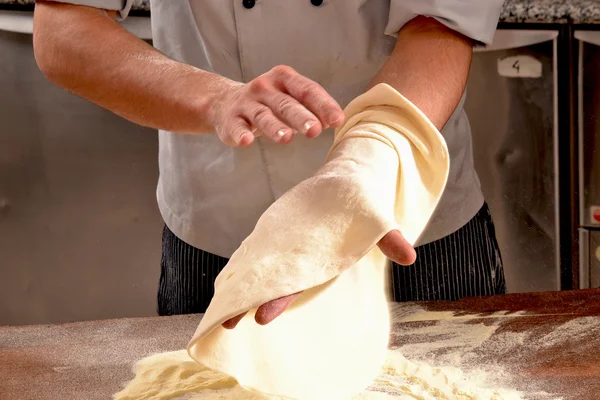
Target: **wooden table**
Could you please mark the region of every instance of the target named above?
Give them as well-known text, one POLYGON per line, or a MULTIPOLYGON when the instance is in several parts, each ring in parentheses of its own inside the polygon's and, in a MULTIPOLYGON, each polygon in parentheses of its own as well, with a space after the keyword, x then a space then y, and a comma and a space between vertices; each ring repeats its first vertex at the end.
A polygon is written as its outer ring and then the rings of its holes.
MULTIPOLYGON (((393 324, 391 348, 400 348, 409 359, 421 358, 440 363, 454 361, 476 368, 492 366, 504 372, 497 382, 514 389, 531 392, 544 391, 557 398, 585 400, 600 399, 600 290, 532 294, 518 294, 485 298, 472 298, 451 302, 393 304, 393 324)), ((18 327, 0 327, 0 400, 57 399, 107 399, 132 377, 131 366, 137 360, 152 353, 183 349, 192 335, 200 319, 199 315, 111 320, 55 325, 42 325, 18 327)))

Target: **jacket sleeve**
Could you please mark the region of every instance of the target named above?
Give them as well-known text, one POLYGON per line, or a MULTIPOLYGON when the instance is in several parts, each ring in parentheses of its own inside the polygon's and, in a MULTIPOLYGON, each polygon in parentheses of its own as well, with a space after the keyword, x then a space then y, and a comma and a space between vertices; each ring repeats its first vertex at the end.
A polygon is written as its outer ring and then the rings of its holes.
POLYGON ((78 5, 83 5, 101 9, 114 11, 118 11, 118 20, 124 20, 127 16, 133 4, 134 0, 51 0, 54 1, 78 5))
POLYGON ((504 0, 391 0, 388 22, 385 33, 392 36, 396 36, 400 30, 407 22, 420 15, 434 18, 449 28, 474 40, 476 44, 491 44, 503 6, 504 0))

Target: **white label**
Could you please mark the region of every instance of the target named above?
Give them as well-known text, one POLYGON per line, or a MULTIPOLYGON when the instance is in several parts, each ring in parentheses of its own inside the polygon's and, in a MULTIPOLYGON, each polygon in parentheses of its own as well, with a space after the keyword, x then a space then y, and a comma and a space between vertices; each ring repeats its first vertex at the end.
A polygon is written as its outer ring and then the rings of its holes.
POLYGON ((521 55, 519 56, 515 56, 498 59, 498 74, 503 77, 520 78, 540 78, 542 75, 542 63, 535 58, 527 55, 521 55))
POLYGON ((590 216, 591 224, 593 224, 600 225, 600 206, 591 206, 590 209, 590 216))

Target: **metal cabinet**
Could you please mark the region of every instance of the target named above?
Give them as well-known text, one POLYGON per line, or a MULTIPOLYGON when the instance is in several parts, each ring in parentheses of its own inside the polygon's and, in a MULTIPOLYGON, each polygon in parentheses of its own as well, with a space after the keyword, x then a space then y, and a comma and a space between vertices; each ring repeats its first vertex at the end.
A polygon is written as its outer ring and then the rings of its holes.
POLYGON ((598 150, 600 146, 600 32, 594 31, 576 31, 574 35, 578 42, 579 51, 578 70, 578 102, 579 166, 578 171, 579 175, 580 255, 580 288, 600 288, 600 154, 598 150))
MULTIPOLYGON (((48 323, 116 317, 154 315, 155 297, 159 266, 162 222, 156 205, 155 191, 158 174, 157 161, 157 132, 130 123, 51 84, 40 72, 34 60, 31 34, 32 14, 5 11, 0 14, 0 324, 48 323)), ((149 21, 131 18, 126 26, 143 38, 149 39, 149 21)))
POLYGON ((484 195, 492 213, 504 263, 508 292, 517 292, 560 290, 560 264, 558 235, 557 84, 556 54, 558 32, 550 30, 499 30, 491 47, 476 50, 467 89, 466 111, 472 127, 474 159, 484 195))

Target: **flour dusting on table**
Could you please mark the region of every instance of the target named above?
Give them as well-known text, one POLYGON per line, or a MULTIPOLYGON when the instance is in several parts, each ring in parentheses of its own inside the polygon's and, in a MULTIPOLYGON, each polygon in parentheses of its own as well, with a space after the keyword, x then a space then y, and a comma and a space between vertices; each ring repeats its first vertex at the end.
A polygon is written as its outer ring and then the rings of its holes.
MULTIPOLYGON (((553 346, 560 346, 569 339, 576 338, 592 345, 593 340, 585 341, 587 335, 600 336, 597 317, 583 317, 569 320, 567 315, 564 323, 551 328, 531 329, 515 332, 506 329, 505 319, 527 317, 525 313, 500 312, 482 315, 457 315, 451 312, 433 312, 412 308, 410 312, 403 311, 401 316, 395 315, 396 324, 394 328, 387 360, 380 374, 368 389, 349 400, 520 400, 531 399, 556 400, 561 398, 545 392, 539 387, 527 387, 527 382, 523 382, 522 367, 527 364, 527 356, 538 354, 540 350, 548 349, 549 358, 553 346), (511 365, 516 366, 516 370, 510 370, 511 365)), ((191 360, 185 351, 180 351, 155 355, 139 361, 134 370, 136 376, 121 392, 115 395, 116 400, 170 399, 191 400, 274 400, 278 398, 246 390, 238 385, 232 378, 218 374, 191 360)), ((541 316, 528 316, 532 318, 545 318, 541 316)))
MULTIPOLYGON (((517 385, 522 392, 519 398, 528 399, 548 399, 557 400, 561 397, 548 393, 528 380, 523 378, 522 367, 529 365, 527 357, 539 356, 541 350, 548 349, 544 357, 552 358, 552 347, 564 345, 565 341, 575 339, 585 343, 587 335, 600 335, 597 317, 583 317, 570 320, 546 331, 538 329, 530 329, 516 332, 505 330, 506 318, 534 317, 524 312, 511 313, 503 312, 481 315, 457 315, 451 312, 430 312, 423 310, 416 310, 412 315, 403 315, 392 336, 392 347, 412 361, 439 368, 459 382, 465 380, 479 388, 513 388, 517 385)), ((513 396, 518 392, 509 390, 513 396)), ((543 314, 534 318, 544 318, 543 314)), ((591 339, 587 343, 595 343, 591 339)))
MULTIPOLYGON (((168 399, 191 400, 275 400, 280 398, 246 390, 238 385, 234 379, 198 364, 189 357, 186 351, 180 351, 156 354, 139 361, 134 368, 135 378, 120 392, 115 395, 116 400, 164 400, 168 399)), ((447 368, 435 368, 422 363, 413 363, 397 351, 390 351, 382 372, 369 389, 348 400, 387 400, 391 399, 452 400, 518 400, 522 398, 516 391, 478 387, 479 382, 473 380, 473 376, 463 376, 460 370, 447 368)))

